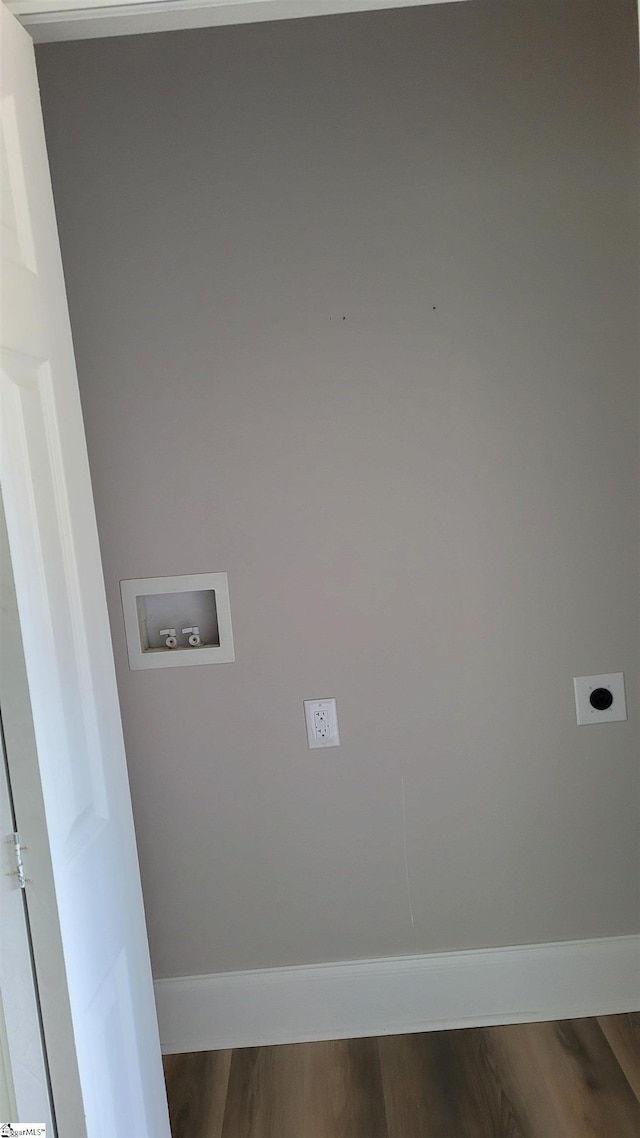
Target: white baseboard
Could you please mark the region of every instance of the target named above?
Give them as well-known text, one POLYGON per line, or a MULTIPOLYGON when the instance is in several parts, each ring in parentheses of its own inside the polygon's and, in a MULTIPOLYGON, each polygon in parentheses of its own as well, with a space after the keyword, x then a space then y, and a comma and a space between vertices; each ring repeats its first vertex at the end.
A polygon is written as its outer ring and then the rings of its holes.
POLYGON ((561 1019, 640 1010, 640 934, 620 937, 396 958, 236 972, 158 980, 155 985, 162 1051, 170 1053, 393 1034, 476 1026, 561 1019))

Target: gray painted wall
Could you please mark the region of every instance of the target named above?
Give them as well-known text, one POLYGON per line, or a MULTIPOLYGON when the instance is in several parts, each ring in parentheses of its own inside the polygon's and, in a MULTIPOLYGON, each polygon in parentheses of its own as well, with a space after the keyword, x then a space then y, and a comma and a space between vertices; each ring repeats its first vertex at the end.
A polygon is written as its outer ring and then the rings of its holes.
POLYGON ((107 584, 155 973, 159 976, 618 934, 638 929, 638 389, 637 46, 633 0, 483 2, 40 47, 38 58, 107 584), (121 578, 208 571, 228 571, 237 659, 233 665, 132 673, 128 671, 118 584, 121 578), (577 728, 571 676, 625 670, 630 708, 628 724, 577 728), (331 695, 339 700, 341 749, 308 751, 301 701, 331 695), (415 924, 411 923, 405 871, 401 777, 406 787, 406 839, 415 924))

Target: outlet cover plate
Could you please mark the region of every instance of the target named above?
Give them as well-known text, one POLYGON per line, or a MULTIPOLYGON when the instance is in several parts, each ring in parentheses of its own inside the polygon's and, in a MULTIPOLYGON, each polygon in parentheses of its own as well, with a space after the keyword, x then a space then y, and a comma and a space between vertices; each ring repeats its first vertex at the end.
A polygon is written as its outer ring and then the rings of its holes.
POLYGON ((310 749, 340 746, 337 717, 337 707, 335 698, 328 699, 304 701, 304 705, 308 744, 310 749))
POLYGON ((574 687, 577 721, 578 725, 586 725, 607 722, 623 721, 627 720, 627 716, 624 681, 624 673, 604 674, 574 678, 574 687), (593 707, 590 702, 591 693, 600 687, 609 691, 613 699, 611 706, 605 709, 598 709, 593 707))

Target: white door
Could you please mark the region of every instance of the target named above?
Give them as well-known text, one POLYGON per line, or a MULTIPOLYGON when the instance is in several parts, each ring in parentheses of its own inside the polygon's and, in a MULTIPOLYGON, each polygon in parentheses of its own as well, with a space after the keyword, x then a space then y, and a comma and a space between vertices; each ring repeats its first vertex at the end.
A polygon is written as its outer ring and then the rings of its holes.
MULTIPOLYGON (((69 1005, 68 1077, 78 1081, 84 1118, 82 1134, 61 1120, 54 1083, 54 1102, 61 1138, 167 1138, 169 1127, 126 767, 99 549, 32 44, 25 31, 0 4, 2 216, 0 323, 0 476, 16 590, 52 876, 55 910, 66 974, 65 994, 69 1005)), ((23 843, 32 845, 20 815, 29 816, 30 806, 11 773, 23 843)), ((41 866, 28 866, 35 888, 41 866)))

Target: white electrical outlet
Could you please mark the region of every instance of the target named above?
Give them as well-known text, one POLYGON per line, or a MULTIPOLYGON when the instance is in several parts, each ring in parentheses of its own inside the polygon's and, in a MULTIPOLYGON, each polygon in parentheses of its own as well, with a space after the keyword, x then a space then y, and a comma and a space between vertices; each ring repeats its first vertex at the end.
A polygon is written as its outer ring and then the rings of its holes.
POLYGON ((579 725, 618 721, 625 721, 627 717, 623 672, 574 678, 574 686, 577 720, 579 725))
POLYGON ((309 748, 335 747, 340 745, 338 729, 336 699, 329 699, 304 701, 305 717, 309 748))

